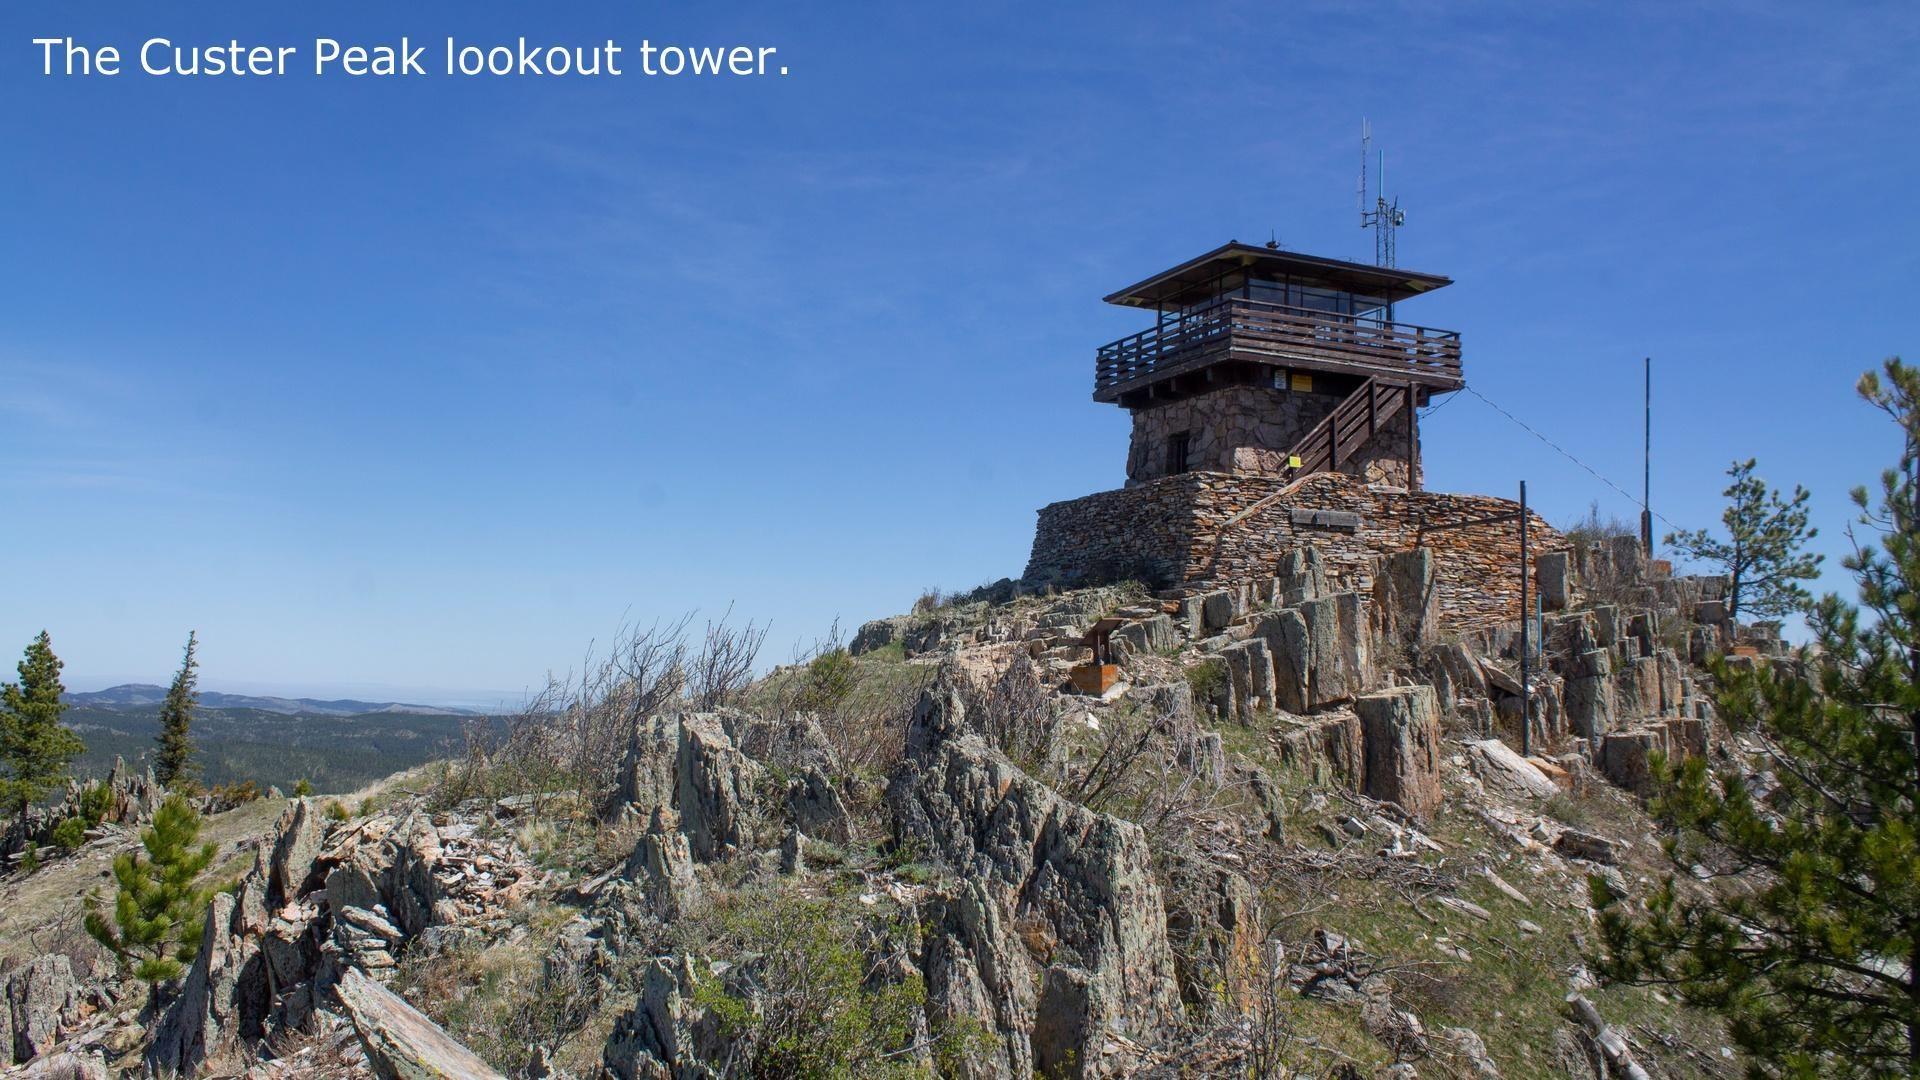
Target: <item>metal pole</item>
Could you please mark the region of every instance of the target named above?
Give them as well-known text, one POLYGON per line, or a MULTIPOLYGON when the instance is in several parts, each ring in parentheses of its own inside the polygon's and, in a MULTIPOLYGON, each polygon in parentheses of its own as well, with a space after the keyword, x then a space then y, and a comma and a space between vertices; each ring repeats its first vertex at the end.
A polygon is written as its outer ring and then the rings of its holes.
POLYGON ((1651 356, 1644 358, 1644 383, 1643 396, 1644 406, 1643 429, 1643 509, 1641 515, 1641 531, 1644 552, 1649 559, 1653 554, 1653 520, 1650 497, 1651 419, 1651 356))
POLYGON ((1530 640, 1530 611, 1528 601, 1528 569, 1529 555, 1526 483, 1523 479, 1519 489, 1520 515, 1520 606, 1521 619, 1520 650, 1520 670, 1522 734, 1522 756, 1530 756, 1530 672, 1529 668, 1530 640))

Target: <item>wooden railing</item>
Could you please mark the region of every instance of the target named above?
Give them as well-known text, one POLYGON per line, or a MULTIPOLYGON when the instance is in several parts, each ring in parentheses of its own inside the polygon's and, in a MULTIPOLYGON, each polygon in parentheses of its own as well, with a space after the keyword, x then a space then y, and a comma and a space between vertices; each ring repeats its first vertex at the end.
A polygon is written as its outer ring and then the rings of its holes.
POLYGON ((1408 387, 1404 384, 1386 383, 1370 377, 1301 439, 1290 452, 1289 457, 1298 457, 1301 463, 1292 475, 1299 476, 1336 470, 1372 438, 1375 433, 1407 404, 1408 387))
POLYGON ((1120 391, 1198 366, 1222 353, 1297 361, 1302 368, 1344 371, 1455 389, 1462 381, 1459 333, 1369 318, 1344 316, 1252 299, 1230 298, 1103 346, 1097 350, 1095 398, 1113 397, 1120 391))

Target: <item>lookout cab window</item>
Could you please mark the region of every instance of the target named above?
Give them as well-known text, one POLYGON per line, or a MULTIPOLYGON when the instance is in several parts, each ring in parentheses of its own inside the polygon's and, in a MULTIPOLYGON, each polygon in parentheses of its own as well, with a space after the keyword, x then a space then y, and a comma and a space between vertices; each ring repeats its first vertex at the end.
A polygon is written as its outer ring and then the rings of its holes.
POLYGON ((1190 432, 1181 432, 1169 436, 1167 447, 1167 475, 1183 474, 1189 470, 1190 432))

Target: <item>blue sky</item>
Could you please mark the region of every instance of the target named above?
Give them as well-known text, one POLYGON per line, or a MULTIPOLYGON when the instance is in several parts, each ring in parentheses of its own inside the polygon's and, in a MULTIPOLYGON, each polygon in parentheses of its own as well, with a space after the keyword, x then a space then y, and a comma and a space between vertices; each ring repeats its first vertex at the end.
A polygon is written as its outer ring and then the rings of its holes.
MULTIPOLYGON (((189 627, 203 636, 205 686, 459 699, 520 691, 626 620, 698 609, 770 620, 772 659, 827 628, 903 610, 923 586, 964 587, 1021 571, 1037 507, 1120 483, 1127 416, 1089 401, 1092 349, 1139 323, 1100 295, 1232 238, 1367 260, 1353 201, 1360 120, 1369 117, 1408 215, 1399 262, 1458 282, 1400 308, 1401 318, 1462 331, 1469 383, 1613 479, 1638 490, 1640 357, 1656 358, 1655 508, 1686 526, 1712 520, 1728 460, 1756 454, 1769 481, 1812 487, 1825 551, 1842 550, 1847 491, 1891 460, 1893 432, 1852 397, 1853 378, 1891 353, 1920 358, 1910 313, 1916 273, 1920 7, 1887 5, 1645 4, 1066 4, 250 3, 15 0, 0 11, 0 492, 12 509, 0 534, 0 647, 49 628, 75 686, 165 678, 189 627), (789 76, 743 80, 43 78, 31 38, 53 34, 132 47, 148 36, 309 46, 316 34, 374 42, 418 39, 775 45, 789 76)), ((1636 507, 1466 394, 1424 420, 1430 487, 1507 494, 1522 477, 1550 521, 1636 507)))

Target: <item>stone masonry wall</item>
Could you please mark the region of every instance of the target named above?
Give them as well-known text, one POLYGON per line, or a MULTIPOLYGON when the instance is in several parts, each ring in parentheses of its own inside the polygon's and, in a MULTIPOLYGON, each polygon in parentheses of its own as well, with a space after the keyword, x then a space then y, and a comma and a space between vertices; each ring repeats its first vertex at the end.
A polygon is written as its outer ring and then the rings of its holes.
MULTIPOLYGON (((1208 472, 1179 475, 1047 506, 1041 510, 1032 553, 1024 577, 1029 584, 1074 587, 1138 578, 1177 588, 1196 589, 1273 577, 1280 554, 1307 544, 1319 548, 1338 587, 1371 593, 1374 563, 1380 556, 1421 546, 1434 550, 1440 623, 1449 629, 1475 629, 1519 618, 1519 543, 1515 521, 1430 531, 1435 526, 1471 521, 1517 510, 1517 504, 1497 497, 1381 489, 1340 474, 1318 474, 1290 484, 1276 477, 1208 472), (1252 514, 1229 525, 1235 516, 1251 508, 1252 514)), ((1530 519, 1532 551, 1536 556, 1568 549, 1567 541, 1535 514, 1530 519)))
MULTIPOLYGON (((1323 377, 1321 390, 1295 392, 1254 385, 1229 386, 1175 401, 1134 409, 1127 471, 1129 488, 1169 475, 1169 444, 1173 434, 1189 433, 1188 471, 1282 474, 1286 471, 1286 453, 1343 400, 1348 388, 1323 377)), ((1387 423, 1343 468, 1344 473, 1405 487, 1407 446, 1410 426, 1403 412, 1387 423)))

